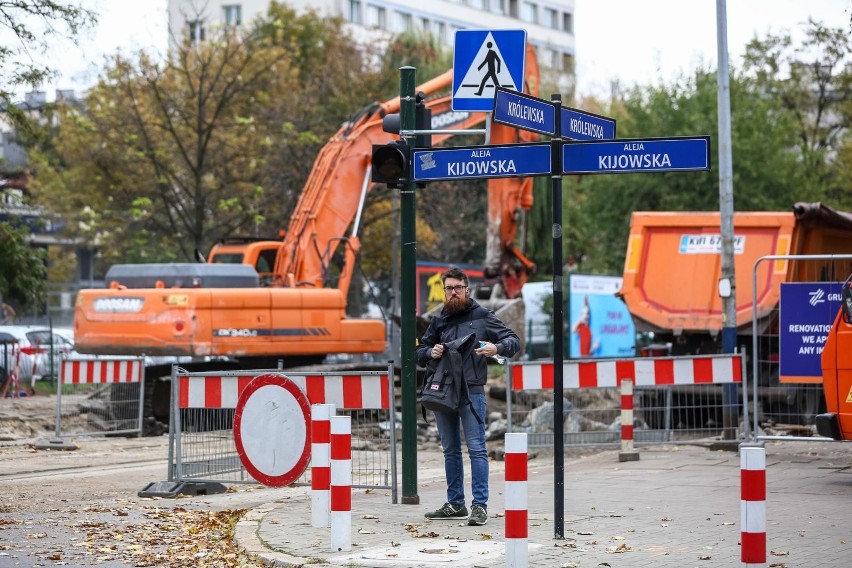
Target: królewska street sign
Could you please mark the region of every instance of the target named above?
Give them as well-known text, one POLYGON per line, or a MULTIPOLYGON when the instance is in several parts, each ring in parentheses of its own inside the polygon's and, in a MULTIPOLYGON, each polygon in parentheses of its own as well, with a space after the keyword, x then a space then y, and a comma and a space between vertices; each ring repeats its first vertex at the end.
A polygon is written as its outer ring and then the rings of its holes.
POLYGON ((570 140, 611 140, 615 138, 616 130, 616 121, 610 118, 567 107, 561 107, 561 137, 570 140))
POLYGON ((554 136, 555 130, 555 108, 553 103, 513 91, 500 88, 495 94, 493 117, 494 122, 539 133, 550 136, 554 136))
MULTIPOLYGON (((493 118, 494 122, 551 136, 556 136, 555 107, 554 103, 528 95, 501 88, 495 94, 493 118)), ((616 121, 610 118, 567 107, 559 106, 561 119, 561 137, 572 140, 610 140, 615 138, 616 130, 616 121)))
POLYGON ((710 170, 710 136, 637 139, 623 139, 615 141, 607 141, 567 142, 563 148, 563 174, 571 174, 625 173, 640 172, 696 171, 710 170))
POLYGON ((412 150, 413 180, 420 182, 442 180, 467 179, 500 178, 545 175, 551 175, 551 147, 549 143, 480 146, 457 148, 412 150))

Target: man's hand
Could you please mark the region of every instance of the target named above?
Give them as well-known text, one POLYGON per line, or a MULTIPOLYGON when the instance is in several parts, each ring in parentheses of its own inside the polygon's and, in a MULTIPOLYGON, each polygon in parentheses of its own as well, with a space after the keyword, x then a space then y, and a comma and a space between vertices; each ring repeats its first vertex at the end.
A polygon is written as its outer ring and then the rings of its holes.
POLYGON ((441 357, 444 351, 444 345, 442 344, 437 344, 431 349, 430 354, 433 359, 437 359, 441 357))
POLYGON ((488 342, 480 342, 478 348, 474 350, 475 353, 482 356, 489 357, 496 355, 498 350, 496 345, 492 343, 488 342))

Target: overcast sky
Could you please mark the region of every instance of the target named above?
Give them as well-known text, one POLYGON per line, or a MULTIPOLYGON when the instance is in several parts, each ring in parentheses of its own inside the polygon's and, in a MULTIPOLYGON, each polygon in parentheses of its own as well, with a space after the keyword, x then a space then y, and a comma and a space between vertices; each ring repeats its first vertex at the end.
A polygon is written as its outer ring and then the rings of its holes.
MULTIPOLYGON (((575 0, 575 39, 578 91, 580 95, 593 94, 608 95, 610 80, 618 78, 623 88, 635 84, 659 84, 661 80, 668 82, 699 67, 717 68, 717 35, 716 0, 575 0)), ((851 0, 728 0, 726 4, 729 65, 739 67, 747 43, 756 36, 760 38, 786 30, 801 39, 802 24, 810 18, 832 27, 844 27, 852 33, 850 21, 851 0)))
MULTIPOLYGON (((623 88, 638 82, 644 84, 675 80, 680 74, 688 74, 698 66, 716 67, 717 49, 716 0, 575 0, 575 45, 579 95, 595 94, 605 96, 609 94, 610 79, 618 78, 623 88)), ((80 90, 93 83, 106 54, 114 53, 118 49, 128 52, 142 48, 162 52, 167 44, 167 0, 83 0, 86 4, 100 13, 100 24, 91 37, 82 39, 80 48, 65 44, 52 53, 62 75, 54 87, 80 90)), ((827 25, 849 29, 852 0, 727 0, 727 32, 730 66, 739 66, 746 43, 756 35, 760 37, 789 30, 796 36, 809 16, 827 25)), ((54 85, 46 88, 49 98, 53 97, 54 85)))

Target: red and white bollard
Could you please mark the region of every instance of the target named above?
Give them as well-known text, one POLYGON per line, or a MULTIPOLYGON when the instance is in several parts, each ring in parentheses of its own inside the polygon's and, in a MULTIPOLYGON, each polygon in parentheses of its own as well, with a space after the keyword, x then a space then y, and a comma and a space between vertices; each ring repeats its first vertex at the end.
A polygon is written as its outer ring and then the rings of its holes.
POLYGON ((330 489, 330 421, 335 412, 335 404, 314 404, 311 408, 311 509, 312 527, 328 527, 330 523, 330 503, 329 499, 330 489))
POLYGON ((634 461, 639 461, 639 453, 634 448, 633 388, 634 384, 633 379, 621 379, 621 449, 619 453, 619 462, 634 461))
POLYGON ((330 439, 330 492, 331 550, 336 551, 351 551, 351 416, 335 416, 331 418, 330 439))
POLYGON ((505 540, 507 568, 528 568, 528 502, 527 433, 506 433, 505 438, 505 540))
POLYGON ((764 567, 766 563, 766 490, 765 447, 740 447, 741 479, 741 560, 745 567, 764 567))

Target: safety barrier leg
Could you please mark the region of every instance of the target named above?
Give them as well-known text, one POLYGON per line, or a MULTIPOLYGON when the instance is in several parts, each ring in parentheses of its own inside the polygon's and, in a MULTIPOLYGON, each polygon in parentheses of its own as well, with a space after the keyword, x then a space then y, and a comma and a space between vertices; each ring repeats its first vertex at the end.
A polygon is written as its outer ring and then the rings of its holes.
POLYGON ((332 551, 351 551, 351 486, 352 482, 351 465, 351 416, 333 416, 330 421, 330 443, 331 469, 330 473, 331 547, 332 551))
POLYGON ((507 568, 528 568, 528 498, 527 437, 527 433, 506 433, 505 441, 505 533, 507 568))
POLYGON ((633 383, 633 379, 621 379, 621 448, 619 454, 619 462, 634 461, 638 461, 640 456, 638 452, 634 448, 633 383))
POLYGON ((311 415, 311 503, 312 527, 328 527, 330 523, 330 505, 329 501, 330 483, 330 422, 335 413, 335 404, 313 404, 311 415))
POLYGON ((745 567, 764 567, 766 563, 766 490, 765 448, 740 446, 741 477, 741 561, 745 567))

